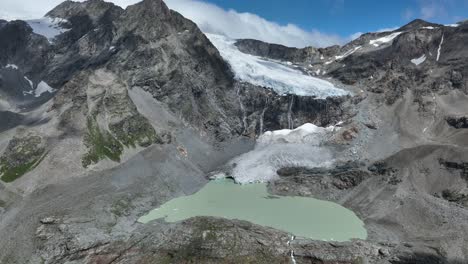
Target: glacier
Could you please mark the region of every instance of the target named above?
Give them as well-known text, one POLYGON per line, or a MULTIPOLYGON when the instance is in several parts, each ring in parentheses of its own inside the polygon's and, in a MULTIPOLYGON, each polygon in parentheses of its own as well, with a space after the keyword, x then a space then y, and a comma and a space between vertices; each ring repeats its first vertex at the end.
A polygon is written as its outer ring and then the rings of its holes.
POLYGON ((323 128, 307 123, 295 129, 285 129, 265 132, 257 140, 255 148, 251 151, 241 155, 231 161, 232 169, 230 176, 238 183, 245 184, 259 182, 267 182, 278 178, 277 170, 286 167, 330 167, 334 162, 334 156, 332 150, 322 145, 338 128, 334 126, 323 128))
POLYGON ((204 33, 208 38, 219 51, 223 59, 227 61, 235 75, 235 78, 239 81, 250 83, 259 86, 270 88, 281 95, 293 94, 301 96, 314 96, 320 99, 331 97, 344 96, 349 94, 349 92, 336 87, 330 82, 303 74, 301 71, 291 68, 278 61, 268 60, 253 55, 242 53, 235 45, 236 40, 220 35, 204 33))

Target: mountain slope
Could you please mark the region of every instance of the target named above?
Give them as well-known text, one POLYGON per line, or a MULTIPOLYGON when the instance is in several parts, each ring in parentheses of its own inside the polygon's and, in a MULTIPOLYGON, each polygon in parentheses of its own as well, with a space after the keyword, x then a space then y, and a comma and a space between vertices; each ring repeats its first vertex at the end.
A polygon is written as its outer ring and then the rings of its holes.
MULTIPOLYGON (((0 263, 152 263, 164 261, 172 263, 287 263, 294 260, 298 263, 354 263, 361 260, 372 263, 463 263, 467 258, 466 160, 467 72, 466 23, 448 27, 417 20, 392 32, 368 33, 342 47, 296 49, 250 40, 238 40, 228 47, 244 57, 255 55, 254 62, 272 67, 268 74, 281 72, 305 80, 283 95, 277 93, 275 82, 263 87, 250 79, 238 78, 235 66, 217 46, 216 40, 206 37, 195 24, 167 8, 162 0, 146 0, 124 9, 100 0, 91 0, 84 2, 66 1, 48 13, 39 26, 54 26, 56 37, 38 29, 38 21, 0 21, 0 174, 0 263), (236 171, 244 169, 243 157, 260 157, 256 168, 268 168, 269 192, 278 195, 312 196, 340 203, 356 212, 365 223, 370 237, 366 240, 338 243, 305 239, 291 240, 290 234, 245 222, 201 217, 173 224, 157 221, 144 225, 136 222, 140 215, 172 198, 197 192, 207 181, 207 175, 226 175, 235 177, 236 171), (268 141, 269 135, 283 135, 284 131, 264 133, 269 130, 315 127, 336 126, 323 134, 313 132, 307 135, 322 152, 313 153, 301 144, 311 141, 290 142, 284 137, 268 141), (341 92, 310 96, 299 93, 315 81, 341 92), (290 151, 285 160, 278 161, 256 150, 276 148, 281 155, 290 151), (311 160, 323 158, 327 167, 316 167, 311 160)), ((278 77, 262 74, 255 77, 271 80, 278 77)), ((246 169, 244 176, 259 176, 246 169)), ((253 60, 244 60, 248 69, 253 60)))

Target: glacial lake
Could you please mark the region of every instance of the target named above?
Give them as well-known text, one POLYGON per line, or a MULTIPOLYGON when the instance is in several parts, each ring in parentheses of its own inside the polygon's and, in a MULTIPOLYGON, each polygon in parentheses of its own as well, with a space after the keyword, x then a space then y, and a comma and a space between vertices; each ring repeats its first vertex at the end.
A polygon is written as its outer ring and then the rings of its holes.
POLYGON ((151 211, 146 215, 142 216, 138 221, 142 223, 147 223, 152 220, 164 218, 165 222, 175 222, 198 216, 208 216, 244 220, 260 225, 270 227, 291 233, 296 236, 320 240, 346 241, 355 238, 366 239, 367 233, 364 224, 352 211, 336 203, 305 197, 273 196, 267 193, 266 184, 249 184, 239 185, 230 180, 216 180, 210 182, 198 192, 192 195, 176 198, 151 211))

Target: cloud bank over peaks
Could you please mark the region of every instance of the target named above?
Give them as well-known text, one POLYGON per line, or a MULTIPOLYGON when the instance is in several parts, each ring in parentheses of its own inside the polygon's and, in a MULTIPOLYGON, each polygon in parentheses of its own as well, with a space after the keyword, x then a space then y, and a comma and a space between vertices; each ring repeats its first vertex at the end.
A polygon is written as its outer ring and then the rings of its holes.
MULTIPOLYGON (((168 7, 180 13, 187 18, 193 21, 206 33, 221 34, 233 39, 250 38, 272 43, 281 44, 286 46, 302 48, 306 46, 323 47, 339 44, 343 44, 352 39, 351 37, 342 37, 335 34, 329 34, 321 32, 317 30, 305 30, 293 24, 282 25, 265 19, 255 14, 249 13, 240 13, 234 10, 226 10, 216 5, 199 0, 164 0, 168 7)), ((2 10, 0 10, 0 18, 9 20, 18 19, 35 19, 40 18, 64 0, 1 0, 2 10)), ((135 3, 140 2, 140 0, 106 0, 124 8, 135 3)), ((74 0, 82 2, 85 0, 74 0)))
POLYGON ((233 10, 225 10, 215 5, 200 1, 194 0, 165 0, 166 4, 172 9, 180 13, 193 21, 206 33, 220 34, 234 39, 247 38, 257 39, 266 42, 301 48, 306 46, 323 47, 344 43, 351 38, 343 38, 337 35, 323 33, 317 30, 307 31, 292 24, 282 25, 265 19, 255 14, 249 13, 240 13, 233 10))

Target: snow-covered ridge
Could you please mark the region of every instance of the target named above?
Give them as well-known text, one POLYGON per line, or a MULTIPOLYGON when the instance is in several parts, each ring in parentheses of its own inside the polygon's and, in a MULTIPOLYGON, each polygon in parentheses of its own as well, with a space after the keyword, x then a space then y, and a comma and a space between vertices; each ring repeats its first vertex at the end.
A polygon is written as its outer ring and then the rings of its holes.
POLYGON ((61 24, 68 22, 67 20, 59 18, 43 17, 45 18, 30 20, 25 21, 30 25, 34 33, 44 36, 51 42, 55 39, 55 37, 69 30, 62 27, 61 24))
POLYGON ((307 123, 295 129, 286 129, 266 132, 257 139, 257 143, 255 149, 236 158, 231 163, 237 165, 233 168, 231 176, 238 182, 242 184, 256 182, 267 182, 278 178, 277 170, 286 167, 327 167, 333 165, 334 159, 332 151, 321 145, 339 128, 332 126, 326 128, 307 123))
POLYGON ((376 47, 377 47, 382 44, 390 42, 399 35, 403 33, 404 32, 395 32, 391 34, 384 37, 379 38, 374 40, 370 40, 369 44, 374 45, 376 47))
POLYGON ((315 96, 319 98, 342 96, 349 94, 347 91, 337 88, 331 82, 305 75, 300 71, 289 67, 278 62, 263 59, 259 57, 243 53, 234 45, 236 41, 220 35, 210 34, 205 34, 217 49, 218 49, 221 55, 230 65, 234 73, 237 80, 250 83, 259 86, 271 88, 280 95, 293 94, 304 96, 315 96))

